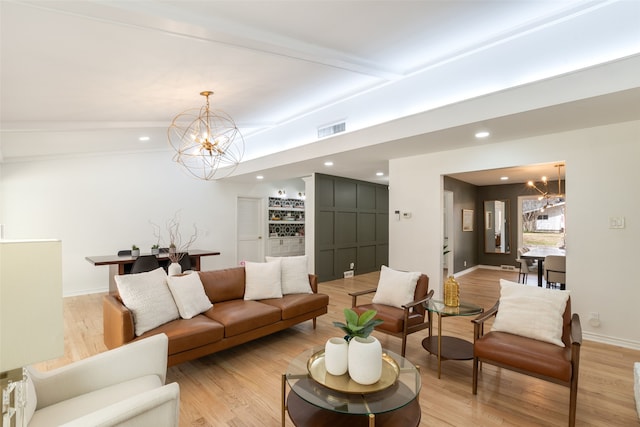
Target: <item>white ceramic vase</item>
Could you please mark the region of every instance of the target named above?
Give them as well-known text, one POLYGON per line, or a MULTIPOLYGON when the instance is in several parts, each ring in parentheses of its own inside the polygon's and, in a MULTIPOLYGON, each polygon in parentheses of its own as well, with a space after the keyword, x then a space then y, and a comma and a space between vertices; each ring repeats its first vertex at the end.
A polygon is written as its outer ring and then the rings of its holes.
POLYGON ((325 345, 325 367, 328 374, 339 376, 345 374, 348 369, 348 352, 349 346, 347 342, 344 338, 339 338, 335 337, 328 340, 325 345))
POLYGON ((370 336, 366 338, 355 337, 350 340, 348 354, 348 371, 352 380, 363 385, 368 385, 376 383, 380 379, 382 372, 382 348, 380 342, 374 337, 370 336))
POLYGON ((168 267, 168 275, 171 276, 175 276, 181 274, 182 270, 181 269, 181 265, 178 263, 172 262, 168 267))

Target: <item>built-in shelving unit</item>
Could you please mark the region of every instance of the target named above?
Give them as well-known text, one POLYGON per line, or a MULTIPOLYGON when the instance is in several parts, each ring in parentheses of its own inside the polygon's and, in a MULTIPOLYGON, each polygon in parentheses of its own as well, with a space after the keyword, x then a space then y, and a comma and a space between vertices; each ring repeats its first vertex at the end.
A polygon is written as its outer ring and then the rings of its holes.
POLYGON ((304 200, 274 197, 268 197, 268 224, 269 236, 267 250, 268 255, 273 256, 283 256, 300 255, 304 254, 305 213, 304 200))

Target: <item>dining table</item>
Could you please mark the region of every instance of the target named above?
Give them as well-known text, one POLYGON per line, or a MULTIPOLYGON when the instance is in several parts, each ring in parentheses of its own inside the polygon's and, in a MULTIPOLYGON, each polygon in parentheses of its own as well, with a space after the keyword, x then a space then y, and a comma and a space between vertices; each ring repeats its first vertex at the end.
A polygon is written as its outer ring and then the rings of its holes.
MULTIPOLYGON (((115 276, 118 275, 129 274, 132 266, 137 257, 132 256, 130 255, 113 255, 91 256, 84 257, 87 261, 96 266, 109 266, 109 292, 114 294, 117 290, 115 276)), ((220 255, 219 251, 212 250, 190 249, 187 254, 191 259, 192 270, 199 271, 202 257, 220 255)), ((161 252, 155 255, 161 267, 166 268, 170 261, 168 252, 161 252)), ((145 256, 150 254, 141 254, 145 256)))
POLYGON ((528 251, 520 255, 520 258, 525 259, 530 259, 537 260, 538 272, 538 286, 542 288, 543 282, 543 264, 546 257, 550 255, 566 256, 566 250, 554 247, 535 247, 537 248, 532 248, 528 251))

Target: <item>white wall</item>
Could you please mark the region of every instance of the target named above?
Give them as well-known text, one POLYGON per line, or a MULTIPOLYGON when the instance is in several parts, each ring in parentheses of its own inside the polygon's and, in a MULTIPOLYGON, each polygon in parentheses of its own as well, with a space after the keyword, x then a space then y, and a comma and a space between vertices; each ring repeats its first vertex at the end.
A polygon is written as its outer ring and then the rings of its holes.
MULTIPOLYGON (((108 290, 108 266, 94 266, 85 260, 86 256, 107 255, 116 254, 119 249, 129 249, 134 243, 147 253, 155 242, 150 220, 161 226, 166 243, 166 221, 179 211, 182 233, 188 237, 193 232, 193 223, 198 227, 198 238, 191 248, 218 250, 222 255, 202 258, 202 269, 214 269, 236 265, 236 196, 266 197, 273 194, 280 187, 292 192, 304 191, 304 182, 300 179, 275 183, 259 183, 247 185, 200 181, 185 175, 173 161, 169 152, 113 154, 3 164, 0 173, 0 208, 6 239, 53 238, 62 239, 63 257, 63 291, 65 296, 108 290)), ((37 269, 37 259, 32 264, 37 269)))
POLYGON ((442 174, 566 160, 567 287, 572 293, 572 309, 581 316, 583 330, 586 338, 640 349, 640 280, 637 274, 637 247, 640 240, 640 201, 638 186, 640 182, 640 122, 636 121, 496 144, 482 144, 474 148, 448 151, 390 161, 390 211, 399 210, 413 212, 412 219, 390 220, 390 266, 398 268, 422 271, 430 276, 432 288, 441 296, 442 282, 440 263, 442 235, 442 174), (625 216, 626 227, 620 230, 608 228, 608 219, 613 216, 625 216), (590 312, 599 312, 601 324, 597 329, 588 324, 590 312))

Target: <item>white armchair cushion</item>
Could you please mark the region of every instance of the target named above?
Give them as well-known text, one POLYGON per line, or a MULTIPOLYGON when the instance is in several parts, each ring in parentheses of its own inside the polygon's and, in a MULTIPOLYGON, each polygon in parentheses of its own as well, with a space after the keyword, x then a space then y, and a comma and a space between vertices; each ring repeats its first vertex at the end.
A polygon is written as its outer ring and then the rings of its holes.
POLYGON ((213 305, 206 294, 198 272, 184 275, 168 277, 168 285, 181 317, 185 319, 190 319, 199 314, 210 309, 213 305))
POLYGON ((161 267, 152 271, 133 274, 115 275, 116 284, 124 305, 133 312, 135 333, 138 336, 156 327, 175 319, 179 318, 179 312, 172 295, 167 284, 167 274, 161 267))
POLYGON ((529 286, 500 279, 501 290, 498 311, 492 327, 492 331, 506 332, 551 343, 562 347, 566 346, 562 343, 563 316, 569 296, 569 291, 562 291, 529 286))
POLYGON ((149 375, 99 389, 43 408, 35 412, 28 427, 53 426, 59 426, 89 414, 102 408, 153 389, 159 388, 163 385, 158 377, 154 375, 149 375))
POLYGON ((124 400, 105 407, 63 425, 61 427, 84 427, 88 426, 103 427, 115 426, 122 427, 136 426, 141 427, 151 426, 156 427, 179 427, 179 385, 175 382, 128 398, 124 400))
POLYGON ((263 263, 245 262, 245 287, 244 300, 256 300, 274 298, 282 298, 281 275, 281 262, 279 260, 271 262, 263 263))
POLYGON ((400 308, 404 305, 413 301, 417 282, 420 277, 421 273, 417 272, 406 272, 394 270, 389 267, 382 265, 377 289, 372 301, 375 304, 381 304, 388 305, 400 308))
POLYGON ((294 294, 304 294, 313 293, 309 282, 308 269, 308 263, 306 254, 301 256, 275 257, 266 256, 266 262, 281 262, 281 281, 282 293, 283 295, 294 294))

